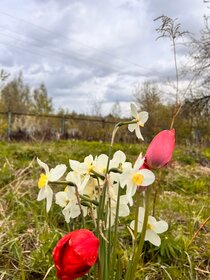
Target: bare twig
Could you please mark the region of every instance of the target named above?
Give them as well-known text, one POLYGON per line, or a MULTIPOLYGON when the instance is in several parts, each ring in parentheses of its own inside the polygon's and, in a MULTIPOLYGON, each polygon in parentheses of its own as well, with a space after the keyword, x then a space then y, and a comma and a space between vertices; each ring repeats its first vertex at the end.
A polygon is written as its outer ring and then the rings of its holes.
POLYGON ((197 236, 199 233, 204 227, 210 219, 210 215, 200 226, 198 229, 194 234, 188 245, 188 248, 197 236))

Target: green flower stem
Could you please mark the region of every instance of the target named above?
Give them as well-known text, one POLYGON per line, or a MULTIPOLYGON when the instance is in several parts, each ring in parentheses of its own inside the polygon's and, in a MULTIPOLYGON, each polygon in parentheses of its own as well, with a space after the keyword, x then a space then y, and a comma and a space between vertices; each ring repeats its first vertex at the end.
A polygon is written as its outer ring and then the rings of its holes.
POLYGON ((77 185, 76 187, 75 185, 75 192, 77 199, 78 204, 80 209, 81 214, 82 224, 83 228, 85 228, 85 222, 84 215, 81 203, 79 194, 78 189, 77 185))
MULTIPOLYGON (((133 256, 132 265, 130 274, 129 279, 135 279, 135 273, 138 265, 141 259, 142 255, 142 251, 147 228, 149 212, 150 194, 151 188, 150 186, 146 188, 145 195, 145 212, 143 224, 141 235, 139 243, 136 248, 133 256)), ((128 278, 126 279, 128 280, 128 278)))
POLYGON ((80 195, 82 194, 79 195, 82 200, 89 202, 97 206, 99 205, 99 202, 95 200, 90 199, 88 196, 84 195, 80 195))
MULTIPOLYGON (((119 257, 117 257, 117 253, 118 239, 118 224, 119 214, 120 196, 120 185, 119 187, 117 199, 116 214, 115 219, 114 230, 114 234, 112 244, 112 250, 111 265, 110 278, 111 280, 114 279, 114 275, 116 264, 117 258, 119 263, 119 257)), ((117 271, 116 272, 117 274, 117 271)))
POLYGON ((115 125, 115 127, 119 127, 124 125, 133 124, 138 122, 138 120, 134 120, 130 121, 120 122, 115 125))
POLYGON ((98 237, 100 241, 99 253, 99 257, 101 270, 101 275, 102 279, 107 279, 107 242, 104 238, 104 228, 107 216, 107 212, 105 208, 106 195, 107 185, 108 184, 107 179, 104 183, 104 185, 101 193, 99 199, 99 205, 97 211, 97 231, 98 237))
POLYGON ((137 191, 136 196, 136 200, 135 213, 135 217, 134 222, 135 220, 134 225, 134 234, 135 240, 136 240, 138 228, 138 217, 140 202, 140 192, 137 191))
POLYGON ((96 176, 96 178, 101 178, 99 179, 105 180, 105 176, 104 175, 97 172, 93 170, 91 170, 91 174, 96 176))

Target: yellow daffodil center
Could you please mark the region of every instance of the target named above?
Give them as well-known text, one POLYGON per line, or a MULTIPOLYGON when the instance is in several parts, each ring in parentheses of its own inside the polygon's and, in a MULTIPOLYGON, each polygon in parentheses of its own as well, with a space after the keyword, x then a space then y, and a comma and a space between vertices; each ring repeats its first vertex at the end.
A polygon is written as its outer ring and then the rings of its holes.
POLYGON ((91 173, 93 170, 93 164, 91 163, 89 164, 88 165, 88 173, 91 173))
POLYGON ((151 230, 152 228, 150 224, 148 222, 147 226, 147 230, 151 230))
POLYGON ((147 230, 153 230, 154 228, 154 226, 153 225, 148 223, 147 226, 147 230))
POLYGON ((46 175, 42 173, 41 173, 38 183, 38 187, 41 189, 42 188, 46 185, 47 179, 47 175, 46 175))
POLYGON ((134 173, 132 176, 132 180, 135 185, 140 186, 141 186, 142 183, 144 179, 143 175, 138 173, 134 173))
POLYGON ((107 169, 107 167, 103 167, 102 170, 102 174, 105 174, 107 169))

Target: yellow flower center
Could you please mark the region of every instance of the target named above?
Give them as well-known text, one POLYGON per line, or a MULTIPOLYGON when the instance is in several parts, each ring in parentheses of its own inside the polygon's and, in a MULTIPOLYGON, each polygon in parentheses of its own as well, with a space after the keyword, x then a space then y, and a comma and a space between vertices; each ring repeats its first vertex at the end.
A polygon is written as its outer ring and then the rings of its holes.
POLYGON ((107 167, 103 167, 102 170, 102 174, 105 174, 107 169, 107 167))
POLYGON ((152 228, 150 224, 148 222, 147 226, 147 230, 151 230, 152 228))
POLYGON ((153 225, 148 223, 147 226, 147 230, 153 230, 154 228, 154 226, 153 225))
POLYGON ((38 186, 40 189, 46 186, 47 179, 47 175, 46 175, 42 173, 41 174, 38 182, 38 186))
POLYGON ((132 180, 135 185, 140 186, 141 186, 142 183, 144 179, 143 175, 138 173, 134 173, 132 176, 132 180))
POLYGON ((88 173, 91 173, 93 170, 93 164, 91 163, 89 164, 88 165, 88 173))

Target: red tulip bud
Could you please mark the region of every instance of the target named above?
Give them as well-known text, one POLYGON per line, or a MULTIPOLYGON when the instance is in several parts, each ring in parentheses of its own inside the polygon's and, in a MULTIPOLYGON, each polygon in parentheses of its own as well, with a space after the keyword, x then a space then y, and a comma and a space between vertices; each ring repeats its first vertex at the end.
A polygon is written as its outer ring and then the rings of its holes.
POLYGON ((57 272, 57 277, 61 280, 72 280, 82 276, 82 275, 86 274, 96 261, 98 257, 99 239, 90 231, 86 229, 80 229, 72 232, 66 235, 59 240, 53 251, 53 257, 55 265, 57 272))
POLYGON ((153 169, 157 169, 162 167, 169 163, 170 159, 171 160, 175 145, 175 130, 173 129, 171 130, 164 130, 157 134, 153 139, 148 148, 146 152, 145 159, 144 168, 153 169))

